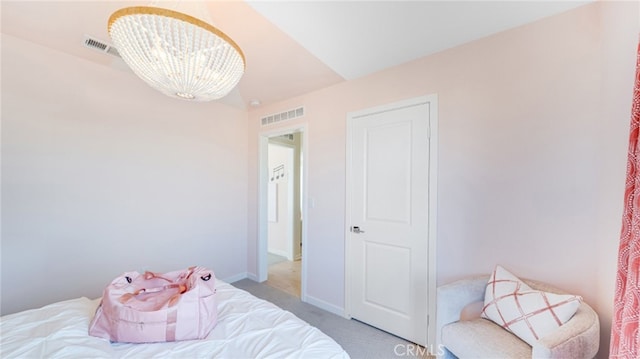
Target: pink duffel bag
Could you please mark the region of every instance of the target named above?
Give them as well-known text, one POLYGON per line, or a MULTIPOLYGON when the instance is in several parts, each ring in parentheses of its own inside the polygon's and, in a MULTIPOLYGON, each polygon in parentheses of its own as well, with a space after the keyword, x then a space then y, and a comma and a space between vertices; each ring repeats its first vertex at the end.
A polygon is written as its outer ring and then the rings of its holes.
POLYGON ((217 308, 214 272, 203 267, 192 267, 185 270, 175 271, 163 274, 150 272, 142 274, 135 272, 127 272, 115 279, 105 288, 101 302, 89 327, 89 335, 105 338, 115 342, 144 343, 200 339, 206 337, 217 323, 217 308))

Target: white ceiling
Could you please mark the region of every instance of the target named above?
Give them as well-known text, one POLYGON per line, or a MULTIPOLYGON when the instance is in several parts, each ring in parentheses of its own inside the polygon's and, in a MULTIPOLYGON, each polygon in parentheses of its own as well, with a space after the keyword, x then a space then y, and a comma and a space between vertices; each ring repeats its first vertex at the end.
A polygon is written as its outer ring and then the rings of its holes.
POLYGON ((361 1, 250 2, 250 5, 345 79, 353 79, 425 56, 554 14, 588 3, 573 1, 361 1))
MULTIPOLYGON (((220 101, 236 107, 246 107, 252 99, 258 99, 264 104, 279 101, 382 70, 511 28, 568 10, 593 1, 506 1, 273 1, 210 1, 205 3, 185 2, 190 6, 200 5, 200 11, 210 13, 195 16, 208 20, 235 40, 244 51, 247 62, 246 72, 239 85, 232 93, 220 101)), ((2 33, 31 41, 79 57, 124 71, 129 71, 121 60, 86 48, 82 45, 85 34, 109 43, 106 26, 109 15, 121 7, 145 5, 175 7, 175 1, 19 1, 1 0, 2 33)))

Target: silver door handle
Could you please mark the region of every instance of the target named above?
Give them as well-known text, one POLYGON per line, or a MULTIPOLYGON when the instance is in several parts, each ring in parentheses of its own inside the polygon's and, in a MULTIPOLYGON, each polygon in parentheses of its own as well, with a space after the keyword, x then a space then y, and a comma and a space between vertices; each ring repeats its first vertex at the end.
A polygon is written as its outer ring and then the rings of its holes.
POLYGON ((351 232, 358 234, 363 233, 365 233, 365 231, 361 230, 360 227, 356 226, 351 226, 353 227, 350 227, 351 232))

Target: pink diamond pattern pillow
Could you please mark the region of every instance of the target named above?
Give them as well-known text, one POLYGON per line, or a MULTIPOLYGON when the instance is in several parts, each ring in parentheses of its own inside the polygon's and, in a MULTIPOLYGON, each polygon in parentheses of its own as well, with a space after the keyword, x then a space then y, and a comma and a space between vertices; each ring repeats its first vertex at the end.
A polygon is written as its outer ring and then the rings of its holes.
POLYGON ((490 320, 501 326, 514 334, 531 346, 540 339, 551 333, 569 320, 575 313, 583 300, 580 296, 555 294, 532 289, 518 278, 500 266, 496 267, 490 278, 485 291, 484 305, 481 316, 490 320))

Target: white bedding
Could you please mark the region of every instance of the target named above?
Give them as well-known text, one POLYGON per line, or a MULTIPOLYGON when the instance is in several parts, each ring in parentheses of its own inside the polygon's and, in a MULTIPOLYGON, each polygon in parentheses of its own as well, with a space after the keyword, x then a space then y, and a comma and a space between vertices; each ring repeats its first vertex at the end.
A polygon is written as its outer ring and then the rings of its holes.
POLYGON ((219 280, 216 285, 218 298, 218 324, 206 339, 166 343, 136 344, 111 343, 107 340, 88 335, 88 327, 100 300, 91 300, 85 297, 51 304, 41 308, 0 317, 0 358, 188 358, 348 358, 348 354, 331 338, 290 313, 268 302, 219 280))

